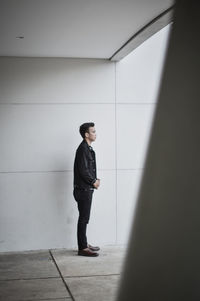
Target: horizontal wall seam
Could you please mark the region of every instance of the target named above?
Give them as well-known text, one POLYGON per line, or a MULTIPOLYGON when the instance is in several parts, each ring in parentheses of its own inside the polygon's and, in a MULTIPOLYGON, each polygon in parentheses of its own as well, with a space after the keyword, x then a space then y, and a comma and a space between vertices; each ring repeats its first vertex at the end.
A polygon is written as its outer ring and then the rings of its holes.
POLYGON ((16 102, 14 103, 0 103, 0 105, 81 105, 85 104, 87 105, 104 104, 113 104, 113 105, 116 103, 112 102, 69 102, 63 103, 65 102, 58 103, 56 103, 40 102, 41 103, 35 102, 36 103, 32 102, 28 103, 22 102, 16 102))
POLYGON ((87 102, 81 103, 76 102, 70 103, 37 103, 26 103, 20 102, 22 103, 0 103, 0 105, 7 105, 5 106, 14 105, 111 105, 109 104, 116 105, 145 105, 156 104, 156 102, 115 102, 117 103, 112 102, 108 102, 104 103, 105 102, 96 103, 98 102, 92 103, 87 102))
MULTIPOLYGON (((73 170, 56 170, 58 171, 53 170, 51 171, 0 171, 0 174, 7 174, 18 173, 16 174, 21 173, 60 173, 69 172, 73 172, 73 170)), ((126 168, 122 169, 118 168, 116 169, 98 169, 98 171, 131 171, 138 170, 142 170, 145 168, 126 168)))

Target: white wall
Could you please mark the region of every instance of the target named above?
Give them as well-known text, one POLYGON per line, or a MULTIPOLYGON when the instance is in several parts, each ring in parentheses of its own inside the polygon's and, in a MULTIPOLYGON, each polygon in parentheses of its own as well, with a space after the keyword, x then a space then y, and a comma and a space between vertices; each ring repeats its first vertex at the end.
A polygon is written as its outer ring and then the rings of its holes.
POLYGON ((72 170, 75 151, 81 140, 78 130, 80 124, 87 121, 94 121, 97 129, 97 140, 93 145, 97 155, 98 175, 102 180, 102 188, 95 192, 90 223, 88 229, 88 235, 91 243, 105 244, 126 243, 132 215, 131 210, 135 204, 153 112, 155 103, 168 29, 165 29, 144 43, 133 53, 117 64, 103 60, 39 58, 0 58, 0 195, 0 251, 9 251, 65 247, 70 248, 76 246, 76 226, 78 213, 72 194, 72 185, 73 175, 72 170))
POLYGON ((129 231, 134 214, 134 210, 137 199, 137 195, 144 165, 145 156, 148 144, 153 116, 158 94, 167 43, 168 37, 170 30, 170 25, 169 25, 144 42, 141 46, 127 56, 116 65, 116 90, 117 124, 117 209, 117 239, 118 243, 126 243, 129 235, 129 231))
POLYGON ((77 212, 76 204, 72 196, 73 164, 75 150, 82 139, 78 131, 80 124, 86 121, 95 121, 98 134, 98 139, 94 146, 97 152, 99 175, 102 180, 102 189, 95 193, 93 210, 98 213, 92 215, 90 231, 91 239, 95 240, 95 233, 99 232, 98 243, 115 243, 116 236, 115 171, 115 120, 115 64, 110 62, 98 60, 47 59, 31 58, 1 58, 0 93, 0 139, 1 143, 0 154, 0 207, 0 251, 69 247, 76 246, 76 234, 77 212), (104 134, 108 126, 111 134, 109 138, 104 134), (101 220, 105 220, 100 232, 101 220))

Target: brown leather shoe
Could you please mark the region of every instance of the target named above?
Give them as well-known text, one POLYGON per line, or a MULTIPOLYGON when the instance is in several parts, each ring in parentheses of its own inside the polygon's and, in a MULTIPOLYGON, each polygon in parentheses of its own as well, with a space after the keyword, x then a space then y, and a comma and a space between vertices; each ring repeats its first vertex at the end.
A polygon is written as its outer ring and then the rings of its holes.
POLYGON ((80 250, 78 251, 78 255, 83 256, 95 257, 99 256, 99 254, 93 251, 88 248, 86 249, 80 250))
POLYGON ((88 244, 88 248, 93 251, 99 251, 101 249, 97 246, 95 246, 95 247, 88 244))

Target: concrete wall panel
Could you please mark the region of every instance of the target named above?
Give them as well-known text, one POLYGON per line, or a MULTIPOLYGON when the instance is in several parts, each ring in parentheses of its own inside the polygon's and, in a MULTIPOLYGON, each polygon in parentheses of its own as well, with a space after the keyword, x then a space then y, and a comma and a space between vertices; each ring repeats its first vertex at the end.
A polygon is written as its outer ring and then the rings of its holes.
POLYGON ((0 186, 1 184, 0 195, 1 199, 0 206, 0 250, 5 251, 10 250, 14 251, 21 250, 42 249, 56 247, 72 246, 76 244, 76 238, 74 234, 76 231, 76 218, 77 214, 76 205, 72 193, 72 172, 62 172, 50 173, 12 173, 0 174, 0 186))
POLYGON ((92 105, 79 105, 75 104, 61 105, 40 105, 1 105, 0 116, 0 139, 1 143, 0 156, 0 171, 55 171, 72 170, 75 151, 82 138, 79 133, 79 126, 84 122, 95 120, 98 138, 93 147, 97 150, 99 168, 104 169, 113 169, 115 166, 115 137, 113 134, 108 136, 104 134, 108 127, 111 134, 115 132, 115 121, 114 108, 112 104, 104 105, 100 104, 92 105))
POLYGON ((101 180, 101 187, 97 190, 94 191, 93 200, 92 210, 91 215, 91 219, 90 223, 88 227, 88 240, 93 244, 116 244, 116 209, 117 211, 116 204, 116 174, 114 170, 112 171, 99 171, 98 176, 101 180))
POLYGON ((151 128, 151 126, 155 105, 154 104, 142 105, 127 104, 125 105, 117 105, 117 165, 118 169, 139 169, 143 168, 148 140, 151 128))
POLYGON ((103 60, 76 59, 48 58, 0 58, 0 67, 1 71, 0 76, 0 102, 5 103, 9 102, 36 103, 53 103, 57 102, 72 103, 76 102, 81 103, 95 103, 110 102, 114 103, 115 99, 115 92, 114 88, 115 84, 114 76, 115 68, 115 63, 103 60))
POLYGON ((140 181, 142 174, 143 170, 118 170, 117 175, 117 242, 120 244, 126 244, 128 240, 135 209, 140 181))

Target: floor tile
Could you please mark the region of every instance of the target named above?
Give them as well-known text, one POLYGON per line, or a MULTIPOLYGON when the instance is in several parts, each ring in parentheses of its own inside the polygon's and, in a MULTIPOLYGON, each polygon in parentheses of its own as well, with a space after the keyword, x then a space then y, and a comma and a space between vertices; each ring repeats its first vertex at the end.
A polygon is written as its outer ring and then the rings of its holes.
POLYGON ((52 250, 52 253, 56 261, 61 272, 64 277, 80 276, 103 275, 111 275, 120 274, 121 270, 122 270, 123 262, 125 254, 125 247, 111 247, 105 247, 100 250, 98 257, 90 258, 92 257, 77 256, 77 251, 72 251, 61 249, 63 250, 52 250))
POLYGON ((0 280, 11 279, 27 279, 42 278, 59 277, 59 274, 56 268, 48 251, 31 251, 29 252, 12 253, 8 254, 6 253, 0 254, 0 280))
POLYGON ((65 298, 70 297, 61 279, 34 279, 30 280, 18 280, 0 281, 0 301, 20 301, 39 300, 43 300, 54 299, 65 298))
POLYGON ((91 277, 82 277, 66 278, 65 280, 67 283, 69 287, 72 294, 76 301, 104 301, 102 300, 109 301, 113 301, 117 298, 116 297, 119 285, 120 276, 95 276, 91 277))

